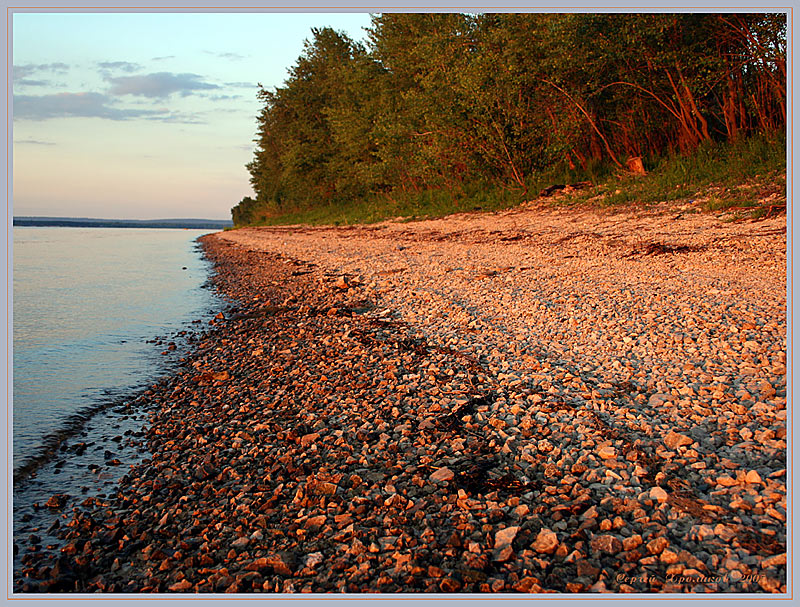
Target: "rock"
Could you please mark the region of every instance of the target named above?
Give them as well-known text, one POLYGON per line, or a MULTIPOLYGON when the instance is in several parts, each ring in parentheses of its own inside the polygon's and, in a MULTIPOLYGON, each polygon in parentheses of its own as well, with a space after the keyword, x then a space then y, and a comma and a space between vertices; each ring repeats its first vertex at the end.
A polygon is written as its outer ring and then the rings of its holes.
POLYGON ((694 441, 690 438, 684 435, 677 433, 671 430, 664 439, 664 442, 667 447, 672 450, 676 450, 678 447, 683 446, 691 445, 694 441))
POLYGON ((505 544, 495 549, 492 554, 492 560, 496 562, 507 562, 513 557, 514 553, 512 546, 509 544, 505 544))
POLYGON ((559 542, 556 533, 549 529, 542 528, 531 546, 532 549, 542 554, 548 554, 554 552, 558 546, 559 542))
POLYGON ((580 577, 588 577, 593 580, 597 577, 600 572, 600 568, 593 565, 587 560, 584 559, 577 562, 577 575, 580 577))
POLYGON ((430 479, 435 482, 446 481, 452 480, 455 476, 453 472, 447 467, 443 467, 431 474, 430 479))
POLYGON ((648 404, 651 407, 657 407, 662 405, 667 402, 671 401, 673 397, 671 394, 661 393, 656 393, 649 397, 648 404))
POLYGON ((461 587, 461 583, 457 580, 453 578, 448 577, 441 580, 439 587, 443 593, 454 593, 458 591, 461 587))
POLYGON ((622 545, 624 550, 627 551, 633 550, 642 544, 643 542, 641 535, 637 534, 622 539, 622 545))
POLYGON ((317 495, 322 495, 331 496, 336 494, 338 487, 336 484, 328 482, 323 481, 319 481, 314 485, 313 492, 317 495))
POLYGON ((63 508, 69 498, 69 496, 65 494, 57 494, 50 497, 45 504, 46 507, 53 509, 59 509, 63 508))
POLYGON ((538 593, 542 591, 539 579, 531 576, 528 576, 523 578, 513 586, 514 590, 521 593, 538 593))
POLYGON ((714 534, 723 541, 728 542, 732 540, 736 536, 736 532, 732 528, 721 523, 718 523, 714 528, 714 534))
POLYGON ((660 487, 656 486, 651 489, 649 493, 651 499, 653 499, 661 503, 666 502, 668 498, 668 495, 666 491, 660 487))
POLYGON ((184 578, 178 582, 173 584, 169 587, 169 591, 174 592, 178 592, 185 591, 191 589, 193 585, 188 580, 184 578))
POLYGON ((272 554, 264 558, 267 565, 272 568, 275 573, 280 575, 289 576, 293 575, 291 560, 286 555, 280 554, 272 554))
POLYGON ((510 545, 513 541, 520 529, 520 526, 512 526, 496 532, 494 540, 494 548, 500 548, 506 545, 510 545))
POLYGON ((787 559, 786 553, 783 553, 766 558, 761 561, 761 568, 778 567, 776 566, 786 565, 787 559))
POLYGON ((761 575, 757 577, 758 583, 762 590, 772 593, 779 593, 781 590, 781 583, 777 580, 761 575))
POLYGON ((316 441, 320 437, 320 433, 314 432, 305 435, 300 438, 300 443, 302 447, 307 447, 316 441))
POLYGON ((652 540, 647 543, 647 549, 650 554, 654 555, 658 555, 662 553, 667 546, 669 546, 669 541, 665 537, 661 536, 652 540))
POLYGON ((605 460, 612 459, 616 457, 616 452, 614 446, 605 446, 598 449, 596 453, 599 457, 605 460))
POLYGON ((614 555, 622 551, 622 542, 616 537, 609 534, 593 537, 590 543, 590 545, 595 552, 600 552, 614 555))
POLYGON ((237 549, 241 549, 246 547, 250 542, 249 538, 245 537, 241 537, 231 543, 231 547, 232 546, 237 549))
POLYGON ((755 484, 762 483, 762 480, 759 474, 756 470, 751 470, 746 473, 745 482, 755 484))

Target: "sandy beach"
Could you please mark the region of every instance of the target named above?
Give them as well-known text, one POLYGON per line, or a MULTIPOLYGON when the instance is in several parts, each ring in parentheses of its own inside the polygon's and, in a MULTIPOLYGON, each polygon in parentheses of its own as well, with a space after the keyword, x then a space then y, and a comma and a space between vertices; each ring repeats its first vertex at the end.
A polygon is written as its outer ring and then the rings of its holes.
POLYGON ((85 503, 64 529, 64 545, 55 557, 32 555, 14 589, 21 592, 405 593, 786 592, 786 216, 742 221, 674 206, 619 212, 529 205, 512 211, 360 226, 246 228, 203 237, 205 254, 215 265, 215 286, 232 304, 186 359, 179 373, 159 383, 147 396, 156 407, 146 438, 152 456, 126 474, 114 496, 85 503))

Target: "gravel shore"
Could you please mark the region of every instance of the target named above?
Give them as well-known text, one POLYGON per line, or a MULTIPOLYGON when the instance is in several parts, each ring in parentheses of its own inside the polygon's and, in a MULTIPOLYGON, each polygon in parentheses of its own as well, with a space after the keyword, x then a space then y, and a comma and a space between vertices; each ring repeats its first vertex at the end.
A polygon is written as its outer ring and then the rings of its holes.
POLYGON ((718 216, 671 208, 619 213, 530 206, 499 214, 469 214, 422 222, 319 228, 299 226, 243 229, 203 237, 206 254, 215 264, 215 285, 233 304, 173 377, 163 381, 148 396, 157 407, 146 438, 152 457, 129 471, 113 497, 84 504, 64 532, 65 545, 57 559, 31 559, 18 591, 280 593, 745 592, 786 593, 786 217, 730 223, 718 216))

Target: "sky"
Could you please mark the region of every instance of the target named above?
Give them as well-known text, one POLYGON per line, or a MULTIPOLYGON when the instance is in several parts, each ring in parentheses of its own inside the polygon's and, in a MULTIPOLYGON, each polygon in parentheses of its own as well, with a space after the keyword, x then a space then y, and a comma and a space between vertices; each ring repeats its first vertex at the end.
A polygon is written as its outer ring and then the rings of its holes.
POLYGON ((357 40, 366 40, 369 13, 16 13, 12 19, 13 99, 13 215, 152 219, 185 217, 230 219, 230 208, 252 193, 245 164, 252 159, 259 103, 256 97, 259 83, 268 88, 282 85, 315 27, 331 26, 357 40))

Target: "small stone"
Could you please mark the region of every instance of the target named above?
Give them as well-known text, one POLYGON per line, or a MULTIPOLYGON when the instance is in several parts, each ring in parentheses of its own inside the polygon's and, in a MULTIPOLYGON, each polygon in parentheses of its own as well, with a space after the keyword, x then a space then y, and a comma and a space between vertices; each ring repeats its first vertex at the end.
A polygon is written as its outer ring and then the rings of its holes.
POLYGON ((313 568, 317 565, 323 562, 323 556, 321 552, 315 552, 308 555, 305 559, 305 563, 304 563, 306 567, 313 568))
POLYGON ((584 559, 578 562, 577 567, 577 575, 580 577, 590 577, 593 581, 597 577, 600 572, 600 568, 593 565, 587 560, 584 559))
POLYGON ((607 534, 605 535, 597 536, 592 539, 590 543, 592 548, 595 552, 602 552, 610 554, 618 554, 622 549, 622 543, 618 538, 612 535, 607 534))
POLYGON ((785 565, 787 561, 787 557, 786 553, 770 556, 761 562, 761 567, 764 568, 774 567, 778 566, 785 565))
POLYGON ((611 459, 615 458, 616 452, 613 446, 604 446, 597 450, 597 455, 604 460, 611 459))
POLYGON ((781 585, 779 581, 762 575, 758 577, 758 581, 759 585, 764 591, 772 593, 779 593, 780 591, 781 585))
POLYGON ((274 572, 280 575, 288 576, 292 575, 292 572, 289 561, 279 554, 269 555, 265 560, 268 566, 272 567, 274 572))
POLYGON ((444 481, 448 481, 453 479, 455 475, 449 468, 443 467, 434 472, 430 477, 430 480, 437 482, 444 481))
POLYGON ((669 541, 665 537, 661 536, 654 539, 647 543, 647 548, 650 554, 657 555, 663 552, 665 548, 669 545, 669 541))
POLYGON ((736 480, 727 475, 725 476, 721 476, 716 479, 717 485, 721 486, 726 487, 734 486, 738 484, 736 480))
POLYGON ((670 394, 660 393, 656 393, 651 396, 648 401, 648 405, 652 407, 660 406, 667 402, 672 400, 672 396, 670 394))
POLYGON ((494 549, 492 558, 494 562, 506 562, 510 560, 514 554, 513 548, 510 544, 506 544, 494 549))
POLYGON ((320 495, 325 495, 330 496, 336 494, 338 487, 336 484, 328 482, 321 481, 316 483, 313 490, 315 494, 320 495))
POLYGON ((746 482, 755 484, 763 482, 759 474, 756 470, 751 470, 747 472, 745 479, 746 482))
POLYGON ((681 446, 686 446, 691 445, 694 441, 690 438, 684 435, 671 431, 664 437, 664 443, 669 449, 674 450, 681 446))
POLYGON ((318 439, 320 435, 316 431, 305 435, 301 438, 300 443, 302 447, 307 447, 318 439))
POLYGON ((457 592, 461 587, 461 583, 457 580, 449 577, 441 580, 439 586, 443 593, 452 593, 457 592))
POLYGON ((719 522, 714 528, 714 534, 719 538, 727 542, 733 539, 737 534, 729 527, 719 522))
POLYGON ((635 533, 635 535, 622 539, 623 550, 628 551, 633 550, 642 544, 643 542, 641 535, 635 533))
POLYGON ((544 554, 549 554, 556 550, 559 544, 557 535, 552 531, 543 527, 540 531, 531 547, 538 552, 544 554))
POLYGON ((514 526, 498 531, 495 535, 494 544, 495 548, 500 548, 506 545, 510 545, 513 541, 520 529, 520 526, 514 526))
POLYGON ((232 546, 237 549, 240 549, 246 547, 250 542, 249 538, 245 537, 242 537, 232 542, 231 546, 232 546))
POLYGON ((521 593, 538 593, 542 591, 539 579, 531 576, 528 576, 521 579, 518 583, 513 586, 514 590, 521 593))
POLYGON ((46 507, 53 509, 61 509, 65 505, 67 500, 69 496, 62 494, 57 494, 50 497, 45 504, 46 507))
POLYGON ((184 591, 192 588, 192 584, 188 580, 184 578, 184 579, 180 581, 169 586, 169 590, 173 592, 184 591))
POLYGON ((668 496, 667 492, 660 487, 655 486, 651 489, 649 494, 651 499, 657 500, 660 504, 668 500, 668 496))

